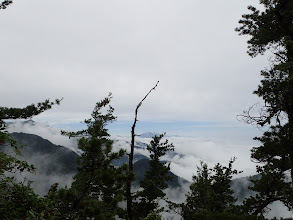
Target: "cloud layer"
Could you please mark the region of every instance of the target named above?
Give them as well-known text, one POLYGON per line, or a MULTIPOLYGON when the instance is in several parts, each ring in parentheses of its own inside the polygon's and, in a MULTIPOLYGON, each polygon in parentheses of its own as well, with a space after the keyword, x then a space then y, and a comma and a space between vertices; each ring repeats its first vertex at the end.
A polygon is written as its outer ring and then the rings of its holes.
MULTIPOLYGON (((165 160, 171 161, 171 171, 177 175, 184 178, 192 183, 192 176, 196 174, 197 166, 199 166, 201 161, 207 162, 210 168, 219 162, 223 165, 227 165, 229 160, 234 157, 237 157, 234 168, 245 171, 238 177, 253 175, 255 174, 255 164, 250 161, 250 153, 251 145, 242 145, 232 144, 219 139, 209 140, 201 138, 187 137, 178 137, 172 136, 166 138, 175 145, 175 154, 171 153, 162 158, 165 160)), ((45 124, 39 123, 24 123, 20 121, 9 125, 9 132, 21 132, 35 134, 47 139, 53 143, 58 145, 62 145, 77 152, 77 147, 76 142, 61 135, 59 128, 52 128, 45 124)), ((60 186, 70 185, 72 181, 72 176, 57 175, 52 177, 45 174, 32 175, 28 173, 27 177, 31 180, 37 181, 34 185, 35 190, 42 195, 46 194, 48 188, 40 187, 44 185, 48 186, 57 182, 60 183, 60 186)), ((182 184, 182 187, 174 190, 168 189, 167 188, 166 193, 169 199, 174 202, 183 202, 185 198, 185 194, 189 191, 189 183, 185 184, 182 184)), ((289 217, 293 215, 280 203, 274 203, 270 205, 271 210, 268 214, 268 217, 289 217)), ((114 148, 114 152, 122 148, 130 151, 130 137, 112 136, 115 141, 114 148)), ((145 148, 135 149, 135 152, 146 156, 150 156, 148 152, 145 148)), ((151 138, 143 138, 137 137, 136 141, 146 144, 150 142, 151 138)), ((36 158, 31 158, 35 160, 35 164, 39 163, 41 156, 37 156, 36 158)), ((248 185, 247 179, 241 179, 243 185, 248 185)), ((175 219, 180 219, 178 215, 174 215, 175 219)), ((43 158, 40 160, 50 160, 50 158, 43 158)), ((140 144, 141 147, 146 145, 140 144)), ((166 216, 170 216, 169 214, 165 214, 166 216)))
POLYGON ((117 1, 90 1, 82 5, 78 0, 51 1, 49 2, 33 0, 28 2, 17 1, 6 10, 1 11, 0 20, 2 31, 0 38, 2 43, 0 55, 1 63, 1 106, 23 106, 41 101, 47 98, 64 98, 61 105, 37 117, 38 120, 53 123, 79 122, 88 117, 95 103, 112 91, 114 97, 113 105, 120 120, 132 120, 134 109, 138 103, 155 83, 160 80, 158 87, 143 104, 139 115, 148 121, 224 121, 235 122, 235 116, 259 100, 251 94, 259 82, 259 70, 267 65, 266 57, 251 59, 246 53, 246 39, 238 36, 234 29, 249 4, 255 4, 255 1, 237 2, 233 0, 222 1, 198 1, 188 0, 184 1, 166 0, 159 1, 151 0, 146 2, 131 0, 121 2, 117 1))
MULTIPOLYGON (((166 155, 163 159, 171 161, 171 169, 175 174, 184 178, 190 182, 192 179, 192 175, 196 173, 196 169, 199 165, 201 160, 208 163, 211 167, 218 162, 224 165, 228 164, 228 161, 234 157, 236 157, 235 168, 244 171, 242 176, 246 176, 255 174, 255 164, 250 161, 250 153, 251 145, 244 145, 228 142, 224 140, 214 139, 216 140, 191 137, 178 137, 172 136, 167 138, 169 142, 174 144, 176 155, 172 154, 166 155)), ((61 129, 49 127, 47 124, 41 123, 24 123, 20 120, 9 125, 8 130, 10 132, 20 132, 39 135, 39 136, 50 141, 54 144, 64 146, 78 153, 77 144, 76 140, 61 135, 61 129)), ((127 136, 111 136, 115 140, 114 151, 123 148, 129 151, 131 138, 127 136)), ((151 140, 150 138, 143 138, 137 137, 135 140, 148 145, 151 140)), ((136 152, 148 156, 150 155, 146 149, 136 149, 136 152)))

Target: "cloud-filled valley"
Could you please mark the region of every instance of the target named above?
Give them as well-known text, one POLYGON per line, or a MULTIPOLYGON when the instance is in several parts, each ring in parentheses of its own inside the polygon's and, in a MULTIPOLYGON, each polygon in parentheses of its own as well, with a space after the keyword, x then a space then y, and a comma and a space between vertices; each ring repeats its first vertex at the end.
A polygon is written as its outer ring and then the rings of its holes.
MULTIPOLYGON (((196 173, 196 167, 199 166, 201 160, 212 166, 218 162, 226 166, 231 158, 236 157, 235 168, 244 171, 240 176, 247 176, 256 174, 255 168, 255 164, 250 161, 250 151, 253 145, 239 145, 219 140, 219 142, 200 138, 170 136, 166 135, 169 142, 174 144, 176 154, 167 154, 164 159, 171 161, 171 171, 189 181, 192 181, 192 175, 196 173)), ((24 123, 20 121, 9 125, 8 132, 22 132, 31 134, 35 134, 50 141, 55 144, 67 147, 75 152, 80 153, 77 147, 77 141, 73 138, 69 139, 68 137, 61 135, 61 130, 57 128, 53 128, 43 123, 34 123, 36 122, 24 123)), ((111 137, 115 140, 114 146, 114 150, 117 150, 121 148, 128 150, 130 149, 130 136, 120 136, 116 135, 111 137)), ((136 153, 139 153, 149 157, 148 152, 145 148, 146 144, 149 144, 151 138, 142 138, 138 136, 135 141, 142 143, 142 148, 136 149, 136 153)))
MULTIPOLYGON (((255 164, 250 161, 250 152, 251 146, 239 145, 228 145, 198 138, 187 137, 165 136, 175 147, 175 151, 167 154, 162 159, 171 162, 170 168, 173 173, 180 177, 189 181, 184 183, 180 181, 181 187, 176 189, 170 188, 165 190, 169 199, 175 202, 183 202, 185 198, 185 194, 189 191, 189 186, 192 181, 192 176, 196 174, 197 166, 199 166, 201 161, 207 162, 210 167, 219 162, 224 165, 227 165, 229 160, 234 157, 237 157, 234 168, 245 171, 236 177, 237 181, 232 184, 232 188, 237 196, 244 195, 248 196, 251 193, 246 188, 249 184, 247 176, 256 174, 255 169, 255 164)), ((81 153, 77 148, 77 141, 60 135, 60 129, 48 127, 48 125, 31 121, 27 122, 20 121, 15 123, 10 123, 8 128, 9 132, 21 132, 35 134, 44 138, 55 144, 64 146, 74 153, 76 156, 81 153)), ((60 183, 60 187, 70 186, 74 172, 65 172, 60 168, 54 167, 51 173, 44 173, 36 171, 37 174, 24 174, 18 178, 26 177, 36 182, 32 184, 36 191, 42 195, 46 194, 49 186, 57 182, 60 183)), ((34 154, 30 158, 30 162, 39 166, 49 166, 52 161, 56 160, 56 156, 48 154, 34 154)), ((137 137, 135 153, 148 157, 149 155, 146 146, 152 138, 137 137)), ((288 217, 292 215, 284 206, 278 203, 274 203, 270 206, 272 209, 268 216, 279 216, 288 217)), ((129 150, 130 146, 130 137, 113 136, 114 142, 113 150, 116 151, 122 148, 129 150)), ((180 217, 175 215, 175 219, 180 217)))

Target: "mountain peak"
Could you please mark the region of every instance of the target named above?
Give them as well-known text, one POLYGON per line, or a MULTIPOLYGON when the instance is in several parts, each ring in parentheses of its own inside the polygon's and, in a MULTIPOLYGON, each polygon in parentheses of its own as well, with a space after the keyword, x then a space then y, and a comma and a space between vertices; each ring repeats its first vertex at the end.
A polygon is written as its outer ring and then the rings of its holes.
POLYGON ((145 133, 144 133, 140 135, 139 136, 139 137, 144 138, 152 138, 156 136, 159 136, 161 134, 154 132, 147 132, 145 133))

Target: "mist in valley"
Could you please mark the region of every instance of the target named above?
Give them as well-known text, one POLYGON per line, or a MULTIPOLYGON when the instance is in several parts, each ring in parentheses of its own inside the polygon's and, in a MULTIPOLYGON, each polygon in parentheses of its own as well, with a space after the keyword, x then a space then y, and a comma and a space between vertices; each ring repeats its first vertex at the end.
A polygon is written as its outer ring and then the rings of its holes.
MULTIPOLYGON (((61 135, 60 129, 52 128, 44 124, 34 123, 24 123, 20 121, 9 125, 8 129, 24 149, 23 159, 34 165, 36 169, 35 173, 23 173, 14 177, 19 181, 26 179, 32 181, 32 186, 36 192, 41 196, 45 196, 51 185, 58 183, 60 187, 70 187, 76 172, 76 160, 81 151, 77 149, 77 141, 61 135), (30 146, 29 150, 25 150, 27 144, 30 146), (27 138, 21 138, 24 134, 27 138)), ((235 146, 220 144, 198 138, 188 137, 179 137, 171 136, 166 138, 175 145, 175 151, 166 154, 162 159, 171 163, 170 166, 172 172, 179 177, 178 182, 181 187, 170 187, 165 190, 166 196, 170 201, 177 203, 183 203, 185 200, 185 196, 189 191, 189 187, 192 182, 192 176, 196 174, 197 168, 201 161, 207 162, 210 168, 219 162, 226 166, 230 158, 237 157, 235 167, 240 170, 244 171, 241 175, 235 176, 231 184, 231 188, 234 192, 234 196, 238 199, 237 203, 241 204, 244 199, 255 194, 247 188, 252 185, 248 177, 256 174, 255 169, 255 165, 249 160, 250 150, 250 146, 235 146)), ((291 217, 292 215, 282 203, 275 202, 269 206, 267 216, 271 218, 274 217, 291 217)), ((151 138, 137 137, 135 152, 137 158, 135 162, 143 158, 149 158, 149 153, 145 146, 150 142, 151 138)), ((113 151, 118 151, 121 147, 129 152, 130 146, 130 137, 113 136, 114 141, 113 151)), ((171 216, 175 219, 180 219, 180 215, 173 213, 162 213, 166 217, 171 216)), ((165 201, 161 200, 160 205, 166 205, 165 201)), ((137 184, 133 190, 139 190, 137 184)))

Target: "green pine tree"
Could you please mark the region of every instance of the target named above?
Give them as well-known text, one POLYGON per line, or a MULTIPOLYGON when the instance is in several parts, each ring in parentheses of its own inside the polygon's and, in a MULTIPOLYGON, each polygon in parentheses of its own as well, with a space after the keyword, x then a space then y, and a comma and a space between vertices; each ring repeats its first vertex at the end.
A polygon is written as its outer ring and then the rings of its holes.
POLYGON ((252 6, 248 7, 251 13, 243 15, 240 21, 240 27, 236 29, 241 35, 247 35, 251 37, 248 41, 248 52, 250 56, 254 57, 267 51, 271 51, 270 68, 260 72, 264 78, 255 93, 264 100, 265 104, 260 110, 261 114, 257 116, 250 115, 252 108, 244 113, 244 118, 247 123, 256 124, 260 126, 270 125, 269 129, 263 136, 255 139, 261 142, 262 146, 253 148, 252 153, 252 159, 262 164, 256 168, 261 178, 253 181, 255 186, 251 188, 257 192, 256 196, 248 199, 245 203, 250 213, 257 214, 261 214, 265 212, 268 205, 275 201, 280 201, 289 208, 292 208, 293 202, 293 185, 292 181, 293 177, 293 0, 261 0, 260 3, 264 9, 260 10, 252 6))
POLYGON ((71 188, 57 190, 56 186, 52 188, 47 197, 56 203, 55 208, 62 214, 58 219, 93 219, 108 220, 115 219, 116 216, 123 216, 124 210, 117 205, 124 199, 127 167, 126 164, 120 167, 113 166, 113 161, 121 158, 126 153, 122 149, 116 153, 112 151, 113 140, 110 139, 110 136, 106 128, 107 124, 116 119, 113 115, 114 109, 109 105, 111 98, 111 93, 109 96, 97 103, 90 119, 84 121, 87 125, 87 129, 77 132, 62 132, 70 137, 79 137, 78 146, 83 153, 78 159, 78 164, 77 173, 74 178, 71 188), (109 106, 105 114, 100 111, 109 106))
POLYGON ((10 154, 0 151, 0 215, 2 219, 36 219, 42 216, 45 218, 48 217, 46 210, 46 202, 36 194, 32 189, 30 185, 30 181, 25 180, 21 182, 16 182, 14 178, 10 174, 19 174, 25 171, 28 172, 34 172, 35 170, 34 166, 29 164, 25 161, 18 159, 21 155, 21 150, 17 147, 16 143, 9 135, 6 129, 6 125, 5 120, 18 119, 26 119, 37 115, 51 108, 55 104, 59 104, 61 100, 56 100, 54 102, 46 101, 36 104, 32 104, 24 108, 16 108, 0 107, 0 147, 7 145, 11 148, 13 153, 10 154))
POLYGON ((149 163, 150 167, 150 170, 146 172, 144 178, 140 183, 141 190, 136 193, 136 196, 140 201, 134 204, 134 215, 135 219, 138 219, 146 217, 152 212, 160 213, 164 209, 158 209, 158 200, 164 198, 166 194, 162 191, 168 187, 167 181, 171 180, 172 178, 168 173, 170 170, 170 163, 160 161, 162 156, 164 156, 167 152, 175 150, 173 144, 169 144, 168 140, 165 140, 165 142, 161 142, 161 141, 165 134, 161 134, 160 136, 156 136, 151 140, 150 145, 147 145, 147 149, 150 153, 150 159, 149 163))
POLYGON ((254 139, 262 142, 261 146, 252 148, 252 157, 254 161, 264 164, 257 166, 257 172, 261 175, 260 179, 251 180, 255 185, 250 188, 258 193, 256 195, 246 199, 244 203, 250 213, 257 214, 263 214, 270 209, 266 207, 274 201, 280 201, 292 210, 292 196, 293 196, 291 184, 292 184, 287 175, 291 168, 290 160, 287 147, 288 145, 288 124, 281 126, 271 126, 270 131, 265 132, 262 137, 256 138, 254 139))
POLYGON ((236 206, 234 205, 237 199, 233 197, 233 192, 230 188, 230 185, 233 175, 235 175, 239 172, 237 170, 233 170, 232 165, 235 160, 236 159, 232 159, 229 163, 228 167, 224 167, 218 163, 214 168, 208 168, 207 164, 202 162, 200 167, 198 167, 197 174, 193 176, 193 182, 190 186, 190 192, 186 196, 186 202, 180 205, 182 210, 181 209, 181 214, 183 219, 190 220, 196 220, 205 219, 206 217, 210 217, 206 219, 218 219, 215 217, 223 216, 227 216, 236 212, 236 206))
POLYGON ((9 5, 13 3, 12 0, 4 0, 4 1, 0 3, 0 9, 6 9, 8 5, 9 5))

